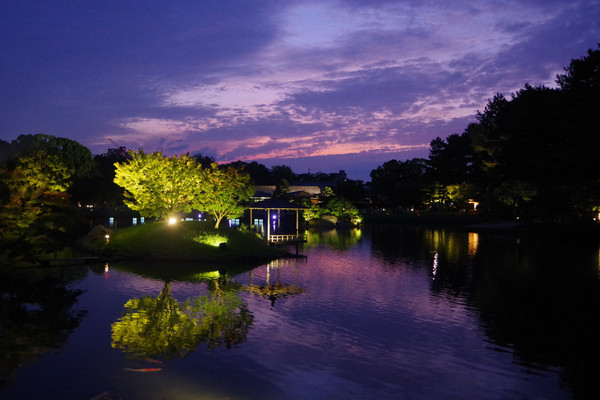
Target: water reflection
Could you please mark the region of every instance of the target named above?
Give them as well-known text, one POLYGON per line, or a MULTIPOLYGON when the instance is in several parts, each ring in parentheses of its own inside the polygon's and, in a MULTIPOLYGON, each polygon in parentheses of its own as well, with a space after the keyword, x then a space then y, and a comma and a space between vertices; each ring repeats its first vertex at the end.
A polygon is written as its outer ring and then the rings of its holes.
POLYGON ((271 307, 274 307, 277 299, 300 294, 306 290, 299 286, 298 266, 301 260, 297 259, 277 259, 266 265, 266 277, 265 282, 261 284, 257 284, 253 282, 254 278, 254 271, 249 271, 249 284, 244 286, 244 290, 256 295, 269 299, 271 302, 271 307), (291 266, 295 266, 295 280, 293 284, 281 282, 280 269, 281 268, 291 266), (270 276, 273 269, 276 271, 276 280, 274 284, 270 282, 271 277, 270 276))
POLYGON ((433 295, 468 305, 478 318, 495 351, 514 352, 515 363, 531 373, 544 374, 563 367, 562 384, 574 390, 573 398, 589 398, 591 393, 600 393, 597 377, 600 372, 600 330, 592 325, 600 310, 600 282, 598 278, 600 254, 596 240, 573 239, 562 236, 516 236, 508 234, 485 234, 413 227, 409 228, 378 226, 371 230, 373 252, 382 257, 391 265, 406 264, 418 267, 418 260, 433 255, 432 264, 428 263, 433 279, 430 289, 433 295))
POLYGON ((45 286, 41 275, 34 279, 28 275, 22 283, 0 274, 2 324, 0 358, 5 372, 8 358, 16 358, 18 363, 39 359, 38 365, 21 367, 11 387, 0 390, 1 398, 41 398, 49 392, 56 398, 122 398, 158 399, 163 398, 300 399, 310 398, 379 399, 417 398, 536 399, 556 400, 597 398, 600 391, 600 331, 594 322, 600 310, 599 241, 566 240, 562 238, 500 235, 390 226, 364 227, 359 240, 333 238, 331 231, 304 248, 305 260, 286 259, 264 265, 216 266, 181 265, 165 263, 134 265, 124 264, 96 265, 88 275, 88 266, 67 270, 84 275, 58 277, 56 290, 45 286), (9 352, 42 331, 49 331, 62 351, 38 355, 50 348, 48 341, 38 340, 42 349, 25 347, 22 355, 9 352), (39 288, 51 298, 76 289, 64 306, 53 306, 51 300, 31 301, 31 288, 39 288), (163 370, 154 374, 124 373, 123 368, 163 370), (79 314, 73 303, 90 312, 80 325, 76 319, 79 314), (51 323, 35 313, 43 309, 55 319, 51 323), (354 243, 340 251, 340 242, 354 243), (35 329, 25 322, 40 323, 35 329), (12 333, 12 325, 23 332, 12 333))
POLYGON ((111 268, 121 271, 132 273, 136 275, 158 280, 172 282, 176 281, 193 282, 205 282, 250 271, 260 265, 259 263, 240 262, 232 264, 224 264, 217 266, 213 264, 167 262, 120 262, 111 264, 111 268))
POLYGON ((170 283, 166 282, 158 297, 147 296, 131 299, 125 305, 125 309, 121 318, 112 324, 112 347, 121 349, 130 355, 137 358, 157 357, 167 359, 175 357, 182 357, 195 350, 199 343, 205 342, 211 350, 222 344, 228 348, 245 340, 254 318, 238 294, 237 285, 226 278, 210 280, 209 295, 189 298, 184 302, 179 302, 172 297, 170 283))
POLYGON ((479 244, 479 234, 475 232, 469 232, 468 235, 468 251, 469 257, 474 258, 477 253, 478 248, 479 244))
POLYGON ((27 269, 23 271, 14 271, 0 268, 0 387, 4 387, 16 378, 18 369, 38 359, 49 350, 61 348, 73 330, 78 327, 87 312, 73 308, 83 290, 67 288, 68 283, 80 278, 73 270, 60 268, 41 269, 27 269))
POLYGON ((513 237, 488 236, 481 244, 475 264, 476 272, 475 283, 470 290, 470 296, 479 311, 480 318, 492 343, 514 348, 516 362, 526 368, 533 367, 545 371, 561 366, 565 371, 562 375, 565 384, 575 390, 575 398, 588 398, 589 394, 599 390, 597 377, 600 372, 600 330, 591 327, 591 321, 596 319, 600 306, 600 282, 586 273, 586 267, 592 264, 586 247, 560 238, 537 238, 525 237, 518 241, 513 237))
POLYGON ((307 233, 307 242, 304 247, 312 247, 322 245, 327 245, 338 250, 345 250, 357 244, 362 237, 362 230, 357 228, 352 229, 347 229, 341 230, 333 229, 329 230, 319 229, 310 229, 307 233))

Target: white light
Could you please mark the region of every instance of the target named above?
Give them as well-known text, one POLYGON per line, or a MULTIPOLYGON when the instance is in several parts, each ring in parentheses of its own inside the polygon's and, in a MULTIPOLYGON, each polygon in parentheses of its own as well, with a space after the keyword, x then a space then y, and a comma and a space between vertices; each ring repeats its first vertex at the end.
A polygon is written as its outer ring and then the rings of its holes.
POLYGON ((174 217, 170 217, 168 220, 168 224, 170 225, 174 225, 177 221, 178 220, 174 217))

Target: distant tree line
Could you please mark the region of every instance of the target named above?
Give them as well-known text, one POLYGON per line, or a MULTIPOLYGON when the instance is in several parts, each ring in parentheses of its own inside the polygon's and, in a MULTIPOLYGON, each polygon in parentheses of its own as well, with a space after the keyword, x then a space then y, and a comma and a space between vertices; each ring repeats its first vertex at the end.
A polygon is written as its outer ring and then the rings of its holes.
POLYGON ((600 205, 600 44, 598 49, 588 51, 586 56, 572 60, 569 66, 556 78, 557 88, 525 86, 509 99, 498 93, 488 103, 483 111, 477 113, 477 122, 469 124, 461 134, 452 134, 444 139, 439 137, 432 141, 428 159, 390 160, 371 172, 373 198, 377 207, 433 209, 438 210, 470 210, 477 201, 479 212, 502 217, 519 217, 544 220, 562 221, 597 216, 600 205))

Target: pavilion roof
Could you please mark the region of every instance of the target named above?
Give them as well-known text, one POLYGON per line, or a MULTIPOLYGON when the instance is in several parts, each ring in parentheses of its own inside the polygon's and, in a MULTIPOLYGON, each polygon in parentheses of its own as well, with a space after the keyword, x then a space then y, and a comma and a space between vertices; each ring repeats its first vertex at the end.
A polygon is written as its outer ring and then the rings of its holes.
POLYGON ((282 199, 274 198, 268 199, 252 203, 247 207, 250 209, 285 209, 290 210, 303 209, 308 208, 282 199))

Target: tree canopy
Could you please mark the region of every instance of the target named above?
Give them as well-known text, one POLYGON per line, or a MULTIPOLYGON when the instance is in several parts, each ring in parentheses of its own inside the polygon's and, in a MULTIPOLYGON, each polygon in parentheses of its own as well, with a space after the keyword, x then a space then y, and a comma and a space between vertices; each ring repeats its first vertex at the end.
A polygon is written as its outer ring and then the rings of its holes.
POLYGON ((539 219, 560 220, 596 216, 600 206, 600 92, 600 44, 598 49, 588 51, 586 56, 574 60, 556 80, 559 88, 535 87, 527 84, 509 98, 497 93, 477 116, 477 122, 471 124, 460 134, 454 133, 443 139, 438 137, 432 141, 429 157, 422 169, 415 169, 416 174, 406 174, 408 166, 424 165, 417 159, 402 161, 391 160, 371 172, 374 199, 380 206, 406 206, 415 201, 422 206, 465 207, 465 196, 472 196, 489 212, 499 215, 519 215, 539 219))
POLYGON ((422 190, 426 168, 426 160, 416 158, 402 162, 397 160, 391 160, 384 163, 376 169, 371 171, 372 189, 378 205, 385 207, 401 206, 406 207, 418 206, 422 201, 422 190))
POLYGON ((250 181, 250 176, 233 167, 221 168, 215 163, 202 171, 203 179, 199 180, 201 184, 199 193, 192 200, 191 205, 194 209, 206 211, 216 219, 215 228, 218 228, 223 218, 233 218, 242 215, 245 209, 244 205, 251 197, 254 193, 254 187, 250 181))
POLYGON ((10 253, 11 257, 31 259, 36 258, 43 252, 50 251, 61 245, 59 239, 69 233, 76 235, 80 231, 76 228, 77 222, 74 211, 70 206, 71 192, 73 186, 85 179, 93 166, 93 161, 89 150, 75 141, 48 135, 21 135, 9 145, 6 141, 0 146, 4 152, 0 166, 0 252, 5 254, 10 253))
POLYGON ((175 213, 187 213, 193 210, 206 211, 216 219, 215 227, 218 228, 223 218, 237 216, 243 213, 243 205, 255 192, 248 175, 233 167, 222 168, 214 163, 204 169, 198 161, 188 155, 166 157, 160 152, 145 154, 141 148, 138 152, 132 151, 130 160, 116 164, 115 183, 125 189, 125 205, 147 217, 165 218, 175 213))
POLYGON ((73 140, 44 134, 27 135, 19 135, 11 144, 13 153, 17 159, 26 156, 30 156, 42 152, 45 154, 58 157, 62 163, 71 171, 72 177, 75 180, 87 178, 94 168, 94 164, 92 154, 88 148, 73 140))
POLYGON ((165 218, 174 213, 181 212, 190 212, 192 208, 192 201, 197 194, 202 183, 203 179, 198 162, 188 155, 166 157, 160 152, 145 154, 141 148, 138 152, 130 151, 132 159, 115 164, 116 169, 114 182, 125 189, 125 198, 124 203, 133 210, 139 211, 141 215, 148 217, 165 218))

